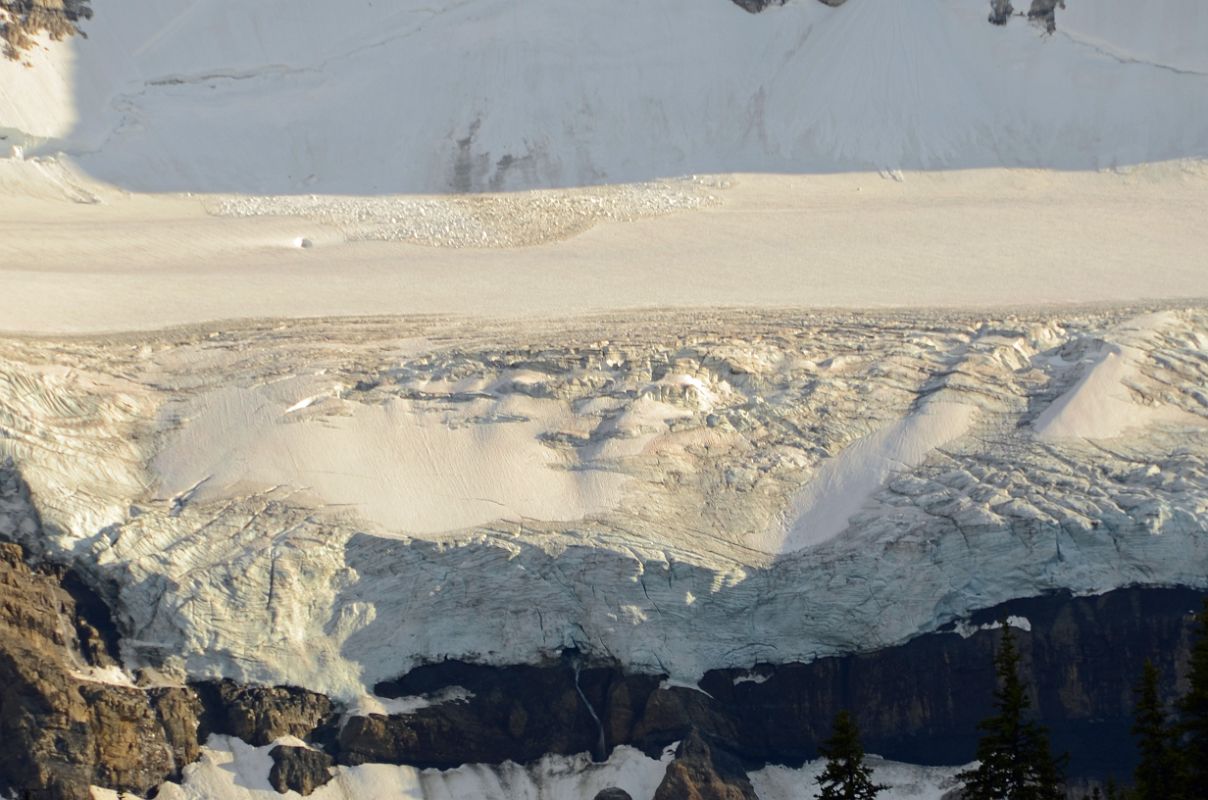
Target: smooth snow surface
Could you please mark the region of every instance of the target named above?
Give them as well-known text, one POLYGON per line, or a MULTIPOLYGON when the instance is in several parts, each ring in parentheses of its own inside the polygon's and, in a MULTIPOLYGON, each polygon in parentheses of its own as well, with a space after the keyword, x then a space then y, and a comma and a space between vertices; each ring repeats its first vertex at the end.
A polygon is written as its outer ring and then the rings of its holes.
POLYGON ((155 460, 164 497, 188 494, 191 501, 209 501, 287 485, 314 495, 321 504, 352 508, 391 531, 420 534, 463 529, 502 519, 574 520, 615 507, 628 478, 578 457, 541 445, 543 435, 585 427, 563 402, 510 395, 501 399, 479 398, 448 409, 400 399, 373 406, 348 405, 331 396, 324 406, 307 397, 285 409, 278 385, 253 389, 225 388, 201 397, 178 412, 188 420, 155 460))
POLYGON ((859 0, 837 8, 800 0, 751 16, 726 0, 583 0, 571 11, 558 0, 440 2, 347 0, 338 4, 287 0, 130 0, 97 8, 86 34, 33 56, 33 68, 0 63, 0 126, 19 130, 30 154, 65 152, 93 176, 136 191, 368 194, 512 189, 634 181, 694 173, 1022 167, 1089 169, 1208 155, 1208 80, 1201 69, 1208 19, 1194 0, 1140 6, 1127 0, 1082 0, 1096 11, 1070 11, 1072 35, 1051 36, 1019 19, 1004 27, 988 25, 985 0, 859 0))
MULTIPOLYGON (((527 767, 508 762, 499 766, 467 765, 451 770, 422 770, 405 766, 375 765, 336 768, 333 780, 310 795, 313 800, 487 800, 588 800, 605 787, 620 787, 637 800, 650 800, 661 782, 673 750, 666 751, 662 759, 651 759, 635 749, 623 746, 616 748, 605 763, 593 763, 587 754, 569 757, 549 756, 527 767)), ((272 800, 298 797, 297 793, 278 794, 267 781, 272 762, 268 754, 273 745, 256 748, 232 737, 213 736, 198 762, 185 768, 181 784, 164 784, 157 796, 166 800, 272 800)))
MULTIPOLYGON (((214 216, 206 211, 226 201, 220 198, 122 195, 95 185, 61 163, 0 162, 0 330, 54 332, 126 331, 241 318, 384 314, 447 314, 526 319, 648 307, 1000 307, 1208 296, 1203 255, 1208 246, 1202 220, 1208 217, 1208 169, 1201 163, 1154 165, 1119 174, 996 170, 890 175, 860 174, 800 177, 746 175, 691 183, 714 200, 664 215, 665 204, 644 205, 659 192, 606 188, 600 202, 620 204, 602 218, 586 213, 597 190, 506 195, 470 199, 429 198, 420 205, 425 217, 408 216, 418 201, 404 198, 396 217, 381 197, 366 212, 379 238, 365 241, 358 199, 316 197, 314 216, 214 216), (490 245, 519 237, 532 245, 518 248, 490 245), (460 243, 484 236, 488 246, 469 248, 460 243), (310 238, 313 248, 295 247, 298 237, 310 238), (476 227, 465 227, 469 202, 476 227)), ((680 183, 666 191, 688 192, 680 183)))
POLYGON ((1199 0, 1164 0, 1158 4, 1100 2, 1068 2, 1066 8, 1058 12, 1060 17, 1059 34, 1121 62, 1154 66, 1191 77, 1208 75, 1208 48, 1204 47, 1205 31, 1208 27, 1208 6, 1199 0))

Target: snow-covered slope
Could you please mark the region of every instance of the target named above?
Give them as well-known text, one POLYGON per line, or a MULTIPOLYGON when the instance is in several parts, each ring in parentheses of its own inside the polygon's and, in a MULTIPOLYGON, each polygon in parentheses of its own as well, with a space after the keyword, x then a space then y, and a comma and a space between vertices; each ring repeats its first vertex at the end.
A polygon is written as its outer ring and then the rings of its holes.
POLYGON ((129 189, 356 194, 485 190, 640 180, 689 173, 1007 166, 1090 168, 1208 155, 1208 80, 1203 55, 1208 19, 1195 0, 1145 5, 1123 0, 1071 0, 1053 36, 1019 18, 1004 27, 987 25, 985 0, 850 0, 838 8, 801 0, 749 15, 727 0, 587 0, 570 7, 556 0, 491 0, 299 2, 292 0, 134 0, 98 5, 87 35, 31 55, 32 68, 0 62, 0 127, 30 152, 66 151, 92 174, 129 189))

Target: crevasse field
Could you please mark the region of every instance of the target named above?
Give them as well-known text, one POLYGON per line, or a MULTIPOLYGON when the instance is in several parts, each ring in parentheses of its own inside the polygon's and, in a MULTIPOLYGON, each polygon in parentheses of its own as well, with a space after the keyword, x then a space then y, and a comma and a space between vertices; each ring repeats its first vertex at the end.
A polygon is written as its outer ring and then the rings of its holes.
MULTIPOLYGON (((36 548, 115 586, 127 670, 150 665, 168 681, 200 676, 302 686, 338 698, 352 714, 391 710, 372 686, 435 658, 523 664, 574 646, 691 685, 708 669, 814 658, 899 643, 993 604, 1058 588, 1088 594, 1134 584, 1208 586, 1208 7, 1200 0, 1069 0, 1052 34, 1020 17, 993 27, 985 0, 796 0, 749 15, 726 0, 396 0, 130 0, 96 3, 87 33, 0 65, 0 453, 19 467, 29 497, 0 497, 0 521, 20 535, 43 526, 36 548)), ((669 762, 619 747, 606 762, 551 756, 535 764, 439 771, 377 765, 343 768, 314 798, 588 798, 609 785, 650 800, 669 762)), ((218 736, 161 798, 270 798, 268 750, 218 736)), ((954 770, 875 762, 892 798, 936 798, 953 787, 954 770)), ((820 766, 769 767, 750 776, 763 800, 793 799, 820 766)))

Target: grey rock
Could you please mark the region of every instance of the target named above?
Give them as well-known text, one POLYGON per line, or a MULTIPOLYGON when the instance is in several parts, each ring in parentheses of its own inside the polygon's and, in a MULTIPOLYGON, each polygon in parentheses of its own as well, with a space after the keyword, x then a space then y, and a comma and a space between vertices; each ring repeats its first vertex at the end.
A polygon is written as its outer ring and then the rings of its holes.
POLYGON ((270 783, 280 793, 294 791, 304 796, 308 796, 318 788, 329 782, 332 778, 330 770, 334 763, 333 758, 322 751, 301 747, 279 745, 271 750, 269 754, 273 761, 269 776, 270 783))
POLYGON ((90 784, 144 794, 178 772, 182 765, 147 694, 140 689, 82 680, 75 675, 102 654, 93 637, 96 628, 83 621, 74 598, 64 587, 66 573, 53 567, 30 568, 19 545, 0 544, 0 742, 0 792, 8 791, 31 800, 87 800, 90 784), (83 641, 79 632, 88 631, 83 641))
POLYGON ((632 796, 624 790, 616 787, 610 787, 602 790, 596 794, 594 800, 633 800, 632 796))
POLYGON ((1032 0, 1028 15, 1029 19, 1044 25, 1050 34, 1056 30, 1056 8, 1065 9, 1065 0, 1032 0))
POLYGON ((1005 25, 1007 21, 1014 11, 1012 4, 1009 0, 991 0, 991 11, 989 16, 989 20, 992 24, 999 25, 1005 25))

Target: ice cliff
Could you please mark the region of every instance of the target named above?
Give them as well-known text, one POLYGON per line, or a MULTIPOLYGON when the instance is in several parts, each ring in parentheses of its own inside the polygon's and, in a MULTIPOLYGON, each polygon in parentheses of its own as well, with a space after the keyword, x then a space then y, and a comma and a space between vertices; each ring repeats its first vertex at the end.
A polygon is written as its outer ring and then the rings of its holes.
POLYGON ((73 563, 108 593, 126 633, 126 660, 183 675, 300 685, 354 702, 375 684, 427 660, 454 657, 489 663, 524 663, 573 648, 690 682, 711 668, 812 658, 893 644, 994 603, 1059 588, 1090 594, 1132 584, 1205 586, 1208 558, 1205 536, 1208 334, 1203 310, 1191 307, 1154 313, 1088 312, 983 318, 949 313, 669 315, 530 326, 433 321, 340 323, 308 322, 83 340, 9 339, 0 359, 0 448, 29 487, 28 498, 7 498, 2 525, 33 549, 73 563))

